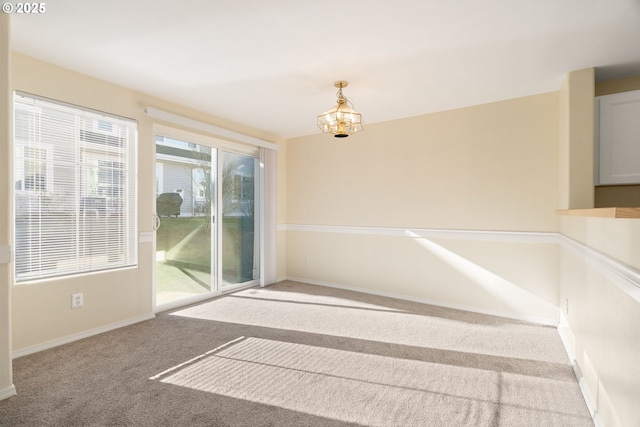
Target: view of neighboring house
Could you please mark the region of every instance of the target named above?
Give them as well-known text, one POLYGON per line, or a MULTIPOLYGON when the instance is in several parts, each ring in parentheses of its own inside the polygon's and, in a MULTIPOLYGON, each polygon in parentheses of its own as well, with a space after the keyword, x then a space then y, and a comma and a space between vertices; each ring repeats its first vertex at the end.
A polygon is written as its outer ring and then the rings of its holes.
MULTIPOLYGON (((210 198, 212 149, 208 147, 174 139, 158 136, 156 140, 156 198, 165 193, 178 193, 183 202, 179 205, 179 216, 204 216, 207 202, 210 198)), ((176 215, 173 211, 163 211, 164 207, 159 207, 156 212, 161 216, 176 215)))
MULTIPOLYGON (((216 150, 206 146, 165 137, 156 136, 156 197, 169 193, 178 193, 182 201, 177 215, 172 212, 164 212, 162 206, 158 211, 159 216, 184 216, 188 217, 203 216, 209 211, 209 205, 216 196, 212 190, 212 169, 216 167, 215 162, 216 150)), ((224 217, 241 216, 252 216, 252 205, 255 195, 254 180, 255 168, 253 159, 249 157, 238 156, 233 158, 223 157, 222 168, 222 175, 223 183, 222 192, 224 217)))

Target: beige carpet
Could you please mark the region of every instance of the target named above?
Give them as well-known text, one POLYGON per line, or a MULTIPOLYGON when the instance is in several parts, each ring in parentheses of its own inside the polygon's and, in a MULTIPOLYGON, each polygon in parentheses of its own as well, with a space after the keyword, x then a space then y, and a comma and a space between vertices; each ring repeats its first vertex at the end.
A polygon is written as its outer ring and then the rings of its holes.
POLYGON ((292 282, 284 282, 264 289, 254 288, 160 315, 156 319, 14 360, 14 379, 19 395, 0 402, 0 426, 440 426, 593 426, 571 367, 555 329, 507 319, 292 282))

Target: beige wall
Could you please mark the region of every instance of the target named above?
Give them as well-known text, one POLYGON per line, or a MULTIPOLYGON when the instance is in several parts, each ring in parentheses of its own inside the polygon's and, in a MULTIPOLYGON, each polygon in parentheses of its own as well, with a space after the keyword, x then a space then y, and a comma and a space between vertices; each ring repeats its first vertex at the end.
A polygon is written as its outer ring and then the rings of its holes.
POLYGON ((372 125, 344 140, 321 134, 289 140, 287 147, 287 224, 356 225, 365 226, 532 231, 555 231, 558 194, 558 94, 554 92, 534 96, 372 125))
MULTIPOLYGON (((572 345, 579 366, 606 426, 630 425, 640 417, 634 397, 639 395, 640 305, 616 283, 552 238, 559 227, 554 213, 560 199, 572 204, 570 167, 576 148, 588 145, 588 131, 584 130, 576 147, 570 144, 573 123, 588 114, 589 71, 584 72, 571 84, 557 92, 367 126, 366 131, 341 141, 323 134, 288 140, 278 155, 278 278, 288 277, 504 315, 554 323, 559 307, 568 301, 570 310, 564 315, 566 340, 572 345), (568 186, 559 191, 563 178, 568 186)), ((150 243, 141 243, 139 268, 9 287, 7 266, 0 264, 0 306, 13 308, 13 351, 23 351, 56 340, 151 315, 151 276, 153 257, 150 243), (70 310, 70 294, 83 291, 86 305, 82 310, 70 310)), ((140 147, 140 232, 149 232, 152 228, 154 149, 151 133, 152 122, 143 113, 143 106, 152 106, 272 141, 273 137, 201 113, 15 54, 11 66, 11 88, 138 119, 140 147)), ((558 231, 635 268, 640 268, 640 221, 562 217, 558 231)), ((11 386, 8 310, 0 320, 0 390, 11 386)), ((0 226, 0 246, 9 245, 10 176, 0 174, 0 205, 6 211, 0 226)), ((0 135, 0 170, 8 172, 10 143, 7 134, 0 135)), ((584 191, 587 166, 578 167, 577 201, 587 203, 589 193, 584 191)), ((0 16, 0 30, 8 34, 8 18, 0 16)), ((7 105, 0 106, 0 120, 8 121, 7 105)), ((0 91, 9 79, 0 69, 0 91)))
POLYGON ((559 144, 560 167, 559 172, 560 195, 558 208, 563 209, 569 209, 590 208, 594 207, 594 153, 594 88, 595 76, 593 67, 585 70, 574 71, 567 74, 560 89, 559 144))
POLYGON ((593 207, 593 69, 570 72, 558 94, 548 94, 369 126, 365 131, 340 142, 322 134, 288 141, 287 186, 287 273, 290 278, 515 317, 549 322, 562 311, 560 331, 581 374, 580 378, 603 426, 633 426, 640 417, 636 396, 640 395, 640 291, 640 219, 560 217, 558 225, 553 218, 555 208, 593 207), (635 279, 623 279, 612 267, 625 264, 635 279), (558 237, 545 242, 545 231, 557 231, 573 240, 558 237), (592 254, 605 253, 609 261, 604 263, 592 254), (525 196, 514 189, 525 188, 525 196), (503 235, 495 230, 511 231, 503 235))
MULTIPOLYGON (((640 318, 640 291, 637 278, 635 285, 625 279, 602 268, 598 263, 591 262, 581 254, 564 248, 561 253, 560 298, 564 305, 568 301, 568 313, 564 313, 563 323, 566 327, 560 328, 565 340, 571 344, 573 356, 603 425, 608 427, 635 426, 640 418, 640 408, 637 403, 640 392, 640 318)), ((560 232, 569 237, 636 269, 640 269, 640 219, 591 218, 568 216, 561 216, 560 221, 560 232)))
MULTIPOLYGON (((9 189, 11 180, 10 175, 11 171, 9 157, 11 136, 10 101, 10 15, 2 13, 0 17, 0 148, 0 250, 5 251, 10 247, 11 238, 10 233, 11 202, 9 189)), ((12 382, 11 349, 11 324, 10 317, 11 309, 10 298, 11 294, 10 283, 10 264, 0 260, 0 399, 14 393, 12 382)))
MULTIPOLYGON (((278 153, 277 191, 277 224, 280 226, 287 223, 286 209, 287 197, 287 188, 286 184, 287 174, 287 143, 285 141, 280 143, 280 150, 278 153)), ((276 241, 277 247, 277 256, 276 277, 279 282, 287 276, 287 240, 286 231, 278 228, 276 241)))
MULTIPOLYGON (((13 352, 20 352, 55 341, 105 327, 142 319, 153 315, 152 298, 152 272, 154 257, 151 243, 139 243, 139 266, 135 268, 13 286, 12 304, 13 312, 13 352), (77 310, 70 310, 71 293, 84 293, 84 308, 77 310)), ((138 120, 139 158, 138 182, 139 188, 139 232, 151 232, 155 195, 155 149, 152 132, 153 121, 143 113, 144 107, 149 106, 161 109, 260 138, 277 142, 273 136, 205 115, 196 111, 76 73, 14 53, 12 64, 12 89, 30 93, 138 120)))
POLYGON ((605 186, 599 186, 595 187, 595 207, 640 207, 640 185, 609 185, 605 186))
POLYGON ((595 84, 595 96, 600 96, 636 90, 640 90, 640 76, 620 79, 604 82, 600 82, 595 84))
POLYGON ((287 144, 287 268, 288 278, 388 294, 462 308, 553 323, 557 318, 557 247, 529 236, 526 232, 555 232, 557 225, 555 214, 558 198, 558 94, 556 92, 366 126, 365 131, 342 141, 323 134, 289 140, 287 144), (477 235, 467 233, 460 237, 453 233, 438 238, 415 236, 421 229, 484 230, 490 233, 477 235), (336 231, 335 226, 365 227, 356 233, 336 231), (500 241, 498 231, 514 232, 507 241, 500 241), (384 235, 385 228, 400 229, 400 235, 384 235), (327 227, 310 229, 314 224, 327 227))

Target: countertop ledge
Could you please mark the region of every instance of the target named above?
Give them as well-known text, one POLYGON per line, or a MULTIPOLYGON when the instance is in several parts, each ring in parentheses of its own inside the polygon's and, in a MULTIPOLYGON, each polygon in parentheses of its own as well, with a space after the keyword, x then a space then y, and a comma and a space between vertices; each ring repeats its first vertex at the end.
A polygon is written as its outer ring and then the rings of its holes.
POLYGON ((557 210, 555 214, 563 215, 593 217, 616 218, 640 218, 640 207, 609 207, 605 208, 579 209, 557 210))

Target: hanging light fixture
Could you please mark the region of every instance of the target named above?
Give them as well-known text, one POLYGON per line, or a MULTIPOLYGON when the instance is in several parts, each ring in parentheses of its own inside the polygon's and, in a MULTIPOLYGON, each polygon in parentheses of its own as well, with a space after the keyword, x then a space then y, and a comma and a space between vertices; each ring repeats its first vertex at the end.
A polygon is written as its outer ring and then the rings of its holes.
POLYGON ((324 112, 317 117, 317 126, 325 133, 333 133, 335 137, 340 138, 348 137, 352 133, 363 130, 362 115, 353 109, 353 104, 343 94, 342 89, 348 85, 348 81, 335 81, 334 86, 338 88, 337 97, 337 105, 324 112))

